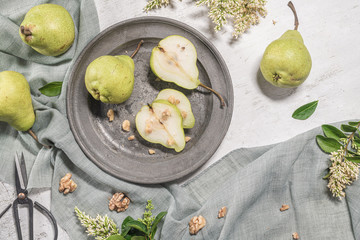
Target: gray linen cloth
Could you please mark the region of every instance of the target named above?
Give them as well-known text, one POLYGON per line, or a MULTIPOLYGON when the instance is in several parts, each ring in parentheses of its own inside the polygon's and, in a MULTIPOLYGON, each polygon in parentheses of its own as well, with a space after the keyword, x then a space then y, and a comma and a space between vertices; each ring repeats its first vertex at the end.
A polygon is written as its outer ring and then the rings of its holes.
POLYGON ((41 148, 28 134, 15 131, 7 123, 0 123, 0 180, 14 184, 14 164, 13 159, 15 151, 23 151, 27 162, 30 188, 51 187, 52 191, 51 210, 59 223, 68 233, 73 240, 92 239, 86 236, 85 230, 79 223, 74 213, 74 207, 78 206, 81 210, 94 217, 98 214, 110 216, 119 226, 124 218, 129 215, 135 218, 142 217, 147 199, 152 199, 155 208, 152 212, 168 211, 156 238, 167 239, 291 239, 292 232, 297 232, 301 239, 360 239, 360 183, 357 181, 346 190, 346 198, 340 201, 332 197, 327 188, 327 181, 322 179, 329 164, 328 156, 319 149, 315 141, 315 136, 322 133, 320 127, 278 144, 254 148, 241 148, 231 152, 194 178, 180 185, 176 182, 158 185, 140 185, 126 182, 108 175, 92 163, 83 153, 75 141, 68 124, 65 109, 65 102, 67 78, 73 62, 83 48, 99 31, 96 10, 93 1, 49 1, 61 5, 69 10, 75 21, 77 33, 75 43, 67 53, 58 57, 43 57, 21 42, 17 31, 24 15, 32 6, 48 1, 2 1, 0 12, 0 27, 2 31, 0 45, 0 71, 13 70, 23 73, 30 83, 32 96, 37 118, 33 128, 42 142, 55 145, 50 149, 41 148), (126 193, 132 201, 128 210, 122 213, 109 212, 108 201, 112 194, 120 191, 126 193), (64 80, 63 91, 59 97, 51 98, 41 95, 37 89, 48 82, 64 80), (58 192, 59 181, 68 172, 72 172, 74 181, 78 184, 78 190, 66 196, 58 192), (203 215, 208 223, 196 236, 190 236, 188 228, 188 222, 194 215, 203 215), (224 206, 228 207, 228 214, 222 219, 217 218, 218 210, 224 206), (291 208, 284 212, 279 211, 282 204, 288 204, 291 208))

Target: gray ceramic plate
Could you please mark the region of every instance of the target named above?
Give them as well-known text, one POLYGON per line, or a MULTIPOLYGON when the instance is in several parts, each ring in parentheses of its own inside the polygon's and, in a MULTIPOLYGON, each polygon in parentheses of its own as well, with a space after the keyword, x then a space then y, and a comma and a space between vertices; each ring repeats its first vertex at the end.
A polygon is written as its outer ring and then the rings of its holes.
POLYGON ((71 129, 79 146, 89 159, 106 172, 124 180, 139 183, 150 184, 168 182, 185 176, 203 165, 214 153, 222 141, 230 124, 233 107, 233 90, 230 76, 224 61, 219 53, 215 48, 204 36, 194 29, 180 22, 160 17, 143 17, 124 21, 110 27, 102 32, 91 41, 83 51, 73 67, 67 89, 67 113, 71 129), (167 149, 157 144, 152 144, 142 139, 136 130, 135 123, 135 116, 142 106, 152 102, 160 90, 165 88, 172 88, 182 91, 190 100, 196 120, 194 128, 185 131, 185 135, 191 137, 184 150, 178 153, 171 149, 167 149), (198 66, 200 74, 200 81, 218 91, 224 98, 227 106, 221 109, 218 97, 201 88, 194 90, 186 90, 169 83, 158 81, 148 65, 152 49, 162 38, 174 34, 180 35, 189 39, 195 45, 198 55, 198 66), (104 55, 116 55, 131 54, 140 40, 145 40, 138 54, 134 57, 135 67, 135 81, 134 90, 130 98, 122 104, 105 104, 94 100, 86 90, 84 82, 85 71, 89 63, 98 57, 104 55), (121 130, 121 124, 126 119, 131 122, 131 132, 125 132, 121 130), (106 113, 111 107, 115 112, 115 118, 114 122, 109 122, 106 113), (149 155, 148 151, 151 147, 157 152, 153 155, 149 155), (131 135, 135 135, 135 140, 131 141, 127 139, 131 135))

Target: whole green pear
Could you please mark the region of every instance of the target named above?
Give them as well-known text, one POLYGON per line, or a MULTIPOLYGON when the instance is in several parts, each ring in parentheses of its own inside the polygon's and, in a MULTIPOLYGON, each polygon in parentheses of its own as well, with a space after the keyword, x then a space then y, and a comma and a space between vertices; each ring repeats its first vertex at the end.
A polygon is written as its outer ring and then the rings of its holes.
POLYGON ((89 64, 86 70, 85 77, 85 84, 88 91, 95 99, 105 103, 112 103, 116 104, 121 103, 127 100, 131 95, 133 90, 134 84, 134 71, 135 67, 134 62, 132 58, 126 55, 121 55, 115 56, 105 55, 97 58, 89 64))
POLYGON ((292 10, 295 16, 295 29, 286 31, 280 38, 270 43, 267 47, 263 55, 260 65, 260 69, 265 79, 272 84, 279 87, 286 88, 296 87, 303 83, 309 75, 312 65, 311 56, 305 45, 301 34, 297 31, 298 23, 297 15, 292 3, 289 1, 289 6, 292 10))
POLYGON ((34 7, 29 10, 20 26, 19 31, 22 40, 28 45, 41 54, 48 56, 57 56, 67 51, 73 43, 75 36, 75 28, 73 20, 68 11, 62 6, 54 4, 42 4, 34 7))
POLYGON ((32 103, 30 88, 28 83, 25 77, 21 74, 17 72, 13 71, 4 71, 0 73, 0 121, 6 122, 19 131, 28 131, 33 125, 35 121, 35 115, 32 103))

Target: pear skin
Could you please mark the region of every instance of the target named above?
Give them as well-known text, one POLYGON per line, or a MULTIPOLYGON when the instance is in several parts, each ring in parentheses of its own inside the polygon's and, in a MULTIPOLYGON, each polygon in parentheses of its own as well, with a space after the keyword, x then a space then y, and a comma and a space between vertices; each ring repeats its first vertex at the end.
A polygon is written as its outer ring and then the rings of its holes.
POLYGON ((311 55, 305 45, 302 37, 298 30, 298 21, 295 9, 290 1, 289 6, 293 12, 295 17, 295 29, 286 31, 280 38, 270 43, 265 50, 260 65, 260 69, 265 79, 275 86, 285 88, 297 87, 305 81, 310 73, 312 65, 311 55))
POLYGON ((85 76, 85 84, 88 91, 95 99, 105 103, 109 103, 118 104, 123 102, 127 100, 131 95, 133 90, 134 84, 134 63, 131 57, 124 55, 114 56, 106 55, 100 57, 96 59, 88 65, 85 76))
POLYGON ((19 131, 28 131, 33 125, 35 121, 35 115, 33 107, 32 102, 29 84, 23 75, 17 72, 13 71, 4 71, 0 73, 0 121, 6 122, 19 131))
POLYGON ((25 43, 41 54, 48 56, 57 56, 67 51, 73 43, 75 38, 75 26, 72 18, 68 11, 62 6, 54 4, 42 4, 34 7, 29 10, 20 26, 19 31, 20 36, 24 43, 25 43))

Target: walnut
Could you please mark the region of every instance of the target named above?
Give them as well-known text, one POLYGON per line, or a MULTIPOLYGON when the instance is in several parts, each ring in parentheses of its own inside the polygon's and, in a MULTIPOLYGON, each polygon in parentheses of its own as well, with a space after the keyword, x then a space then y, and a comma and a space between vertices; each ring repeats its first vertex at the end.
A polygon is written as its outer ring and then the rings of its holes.
POLYGON ((155 154, 155 150, 151 149, 148 150, 148 151, 150 155, 151 155, 155 154))
POLYGON ((280 211, 283 211, 281 212, 288 210, 290 208, 289 205, 283 204, 281 208, 280 207, 280 211))
POLYGON ((173 138, 169 138, 167 141, 167 143, 170 147, 171 146, 175 144, 175 140, 173 138))
POLYGON ((135 139, 135 137, 136 136, 132 135, 128 137, 128 140, 131 141, 135 139))
POLYGON ((191 137, 187 136, 185 138, 185 142, 189 142, 191 139, 191 137))
POLYGON ((204 217, 200 215, 201 216, 195 216, 192 218, 191 219, 189 223, 189 231, 191 235, 195 235, 196 234, 206 225, 206 221, 204 217))
POLYGON ((71 179, 72 175, 71 173, 67 173, 63 178, 61 178, 59 185, 59 192, 64 192, 62 193, 66 195, 70 192, 74 192, 76 190, 77 186, 77 184, 72 180, 71 179))
POLYGON ((122 128, 123 130, 128 132, 129 130, 130 132, 130 121, 128 120, 124 120, 122 124, 122 128))
POLYGON ((162 120, 167 120, 171 115, 171 113, 169 109, 167 109, 163 111, 162 114, 162 120))
POLYGON ((109 109, 107 113, 107 116, 110 122, 112 122, 114 119, 114 110, 113 109, 109 109))
POLYGON ((123 212, 127 210, 129 206, 130 202, 130 200, 125 194, 120 192, 121 193, 115 193, 112 197, 109 202, 109 208, 111 211, 115 210, 118 212, 123 212))
POLYGON ((218 213, 218 218, 222 218, 226 216, 227 212, 227 208, 225 206, 221 208, 218 213))
POLYGON ((148 123, 147 123, 145 128, 145 132, 148 134, 150 134, 152 131, 152 124, 148 123))
POLYGON ((168 99, 168 103, 169 102, 174 105, 176 105, 180 103, 180 100, 175 98, 172 94, 168 99))
POLYGON ((295 232, 292 234, 292 238, 296 240, 299 239, 299 236, 297 232, 295 232))

